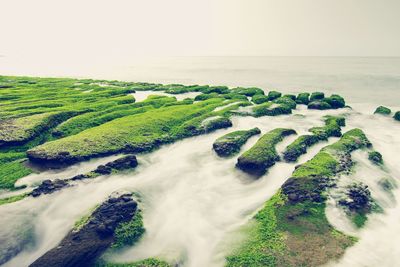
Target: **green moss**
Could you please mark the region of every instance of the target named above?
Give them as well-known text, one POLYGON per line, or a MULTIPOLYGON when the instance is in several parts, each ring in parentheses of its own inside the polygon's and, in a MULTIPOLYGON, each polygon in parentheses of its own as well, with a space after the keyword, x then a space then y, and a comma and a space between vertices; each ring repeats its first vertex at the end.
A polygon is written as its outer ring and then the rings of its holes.
POLYGON ((375 164, 379 165, 382 164, 383 164, 383 158, 381 154, 379 152, 375 151, 372 151, 368 153, 368 159, 375 164))
POLYGON ((231 156, 239 152, 242 145, 245 144, 248 139, 253 136, 260 133, 260 131, 257 127, 252 129, 248 130, 235 131, 218 138, 213 144, 213 148, 218 155, 222 157, 226 157, 231 156))
POLYGON ((313 92, 310 97, 310 102, 317 100, 321 100, 325 97, 324 93, 320 92, 313 92))
POLYGON ((374 113, 374 114, 389 115, 391 114, 391 109, 388 108, 383 106, 378 106, 380 107, 377 107, 374 113))
POLYGON ((296 133, 293 129, 277 128, 263 135, 252 148, 245 152, 238 158, 237 167, 249 173, 257 175, 261 175, 265 173, 268 168, 274 165, 276 161, 280 159, 275 147, 285 137, 296 133))
POLYGON ((287 146, 284 152, 284 159, 287 161, 292 162, 296 161, 299 157, 307 152, 308 147, 312 146, 322 140, 326 140, 330 137, 334 136, 339 138, 341 135, 341 126, 345 126, 345 120, 343 117, 327 116, 325 119, 325 126, 321 127, 314 127, 309 130, 314 135, 303 135, 298 137, 294 142, 287 146))
POLYGON ((239 87, 231 89, 231 92, 238 94, 247 96, 251 97, 257 95, 264 95, 264 91, 262 89, 254 87, 246 88, 242 87, 239 87))
POLYGON ((268 97, 270 101, 274 100, 282 96, 282 93, 281 93, 277 91, 271 91, 268 93, 268 97))
POLYGON ((352 218, 351 218, 353 222, 356 226, 358 228, 362 228, 365 224, 367 220, 367 218, 366 214, 355 213, 353 217, 352 215, 352 218))
POLYGON ((114 120, 93 128, 88 129, 72 136, 67 137, 38 146, 28 151, 28 156, 33 160, 56 161, 65 161, 70 162, 77 161, 92 157, 121 152, 140 152, 149 151, 157 147, 161 144, 171 142, 182 137, 179 131, 184 124, 203 115, 210 115, 215 108, 222 105, 223 99, 210 99, 210 100, 190 105, 181 105, 166 107, 135 115, 128 116, 114 120))
POLYGON ((349 155, 353 150, 367 147, 370 143, 362 131, 358 129, 354 129, 344 134, 339 141, 322 149, 317 155, 307 162, 301 165, 293 172, 292 176, 272 198, 266 202, 265 206, 260 210, 246 228, 247 240, 227 257, 227 266, 319 266, 342 256, 346 248, 355 243, 355 238, 347 236, 333 228, 327 220, 325 212, 325 199, 323 195, 328 187, 327 180, 333 177, 344 169, 338 168, 341 155, 345 154, 349 155))
POLYGON ((258 95, 254 95, 251 100, 253 103, 257 104, 261 104, 269 101, 269 97, 264 95, 256 94, 258 95))
POLYGON ((140 210, 138 210, 132 220, 128 222, 122 223, 116 228, 114 236, 115 236, 115 240, 113 246, 115 248, 120 248, 126 246, 131 246, 133 245, 141 238, 145 231, 145 229, 143 225, 143 219, 140 210))
POLYGON ((296 99, 296 103, 298 104, 302 104, 307 105, 309 103, 309 99, 310 95, 309 93, 299 93, 296 99))
POLYGON ((0 173, 0 189, 10 189, 14 188, 14 185, 17 180, 27 175, 32 173, 32 170, 24 165, 20 160, 16 160, 16 161, 9 162, 1 164, 0 173))
POLYGON ((333 107, 330 104, 324 101, 319 100, 315 100, 311 102, 308 105, 308 109, 312 109, 323 110, 331 109, 333 107))
POLYGON ((280 106, 284 106, 288 108, 289 109, 295 109, 296 107, 296 102, 291 98, 286 95, 286 96, 281 97, 274 100, 273 99, 273 103, 280 104, 280 106))
POLYGON ((21 194, 19 195, 13 196, 1 199, 0 200, 0 205, 8 204, 11 203, 19 201, 23 199, 28 195, 26 194, 21 194))
POLYGON ((345 107, 345 102, 344 98, 338 95, 334 94, 329 97, 323 99, 324 101, 325 102, 329 104, 333 109, 336 109, 345 107))

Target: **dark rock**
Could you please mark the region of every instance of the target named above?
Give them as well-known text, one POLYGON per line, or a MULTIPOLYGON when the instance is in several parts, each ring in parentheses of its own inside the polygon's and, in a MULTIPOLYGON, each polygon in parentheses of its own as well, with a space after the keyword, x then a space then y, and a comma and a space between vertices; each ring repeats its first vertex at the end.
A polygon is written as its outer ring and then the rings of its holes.
POLYGON ((128 202, 127 199, 130 195, 126 195, 110 198, 94 211, 89 222, 77 231, 70 231, 67 235, 56 247, 50 250, 30 265, 32 267, 41 267, 45 266, 60 267, 84 267, 93 266, 94 262, 101 256, 104 251, 110 247, 114 240, 114 234, 115 230, 120 223, 126 222, 131 220, 137 211, 137 203, 130 198, 128 202))
POLYGON ((353 184, 347 187, 347 193, 346 191, 347 198, 339 200, 339 205, 347 207, 349 210, 354 211, 365 211, 370 210, 372 203, 372 199, 370 191, 369 192, 368 186, 361 183, 356 183, 358 184, 353 184))
POLYGON ((296 178, 292 177, 287 180, 282 186, 282 191, 288 198, 291 203, 295 203, 307 201, 311 201, 319 203, 323 202, 326 198, 322 193, 328 188, 334 186, 334 184, 332 180, 326 177, 313 177, 312 179, 304 178, 296 178))
POLYGON ((397 111, 394 116, 394 119, 398 121, 400 121, 400 111, 397 111))
POLYGON ((105 166, 119 171, 124 170, 131 169, 137 167, 138 163, 136 156, 132 155, 128 155, 111 162, 107 163, 105 166))
POLYGON ((345 101, 343 97, 334 94, 329 97, 323 99, 323 101, 327 103, 334 109, 342 108, 345 107, 345 101))
POLYGON ((379 152, 375 151, 372 151, 368 153, 368 159, 375 164, 379 165, 382 164, 383 164, 383 158, 381 154, 379 152))
POLYGON ((62 188, 67 187, 69 186, 66 180, 55 179, 54 181, 49 180, 45 180, 36 188, 30 193, 31 196, 36 197, 40 196, 42 194, 49 194, 62 189, 62 188))
POLYGON ((96 173, 102 175, 107 175, 112 173, 112 168, 104 165, 100 165, 93 171, 96 173))
POLYGON ((268 94, 268 99, 271 101, 276 99, 282 96, 282 93, 275 91, 270 91, 268 94))

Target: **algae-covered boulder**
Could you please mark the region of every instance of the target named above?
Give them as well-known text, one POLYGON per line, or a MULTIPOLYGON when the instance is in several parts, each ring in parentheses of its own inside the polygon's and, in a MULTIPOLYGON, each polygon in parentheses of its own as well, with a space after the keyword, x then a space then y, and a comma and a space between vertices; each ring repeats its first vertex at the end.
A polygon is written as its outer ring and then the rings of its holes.
POLYGON ((298 104, 302 104, 307 105, 309 103, 309 99, 310 95, 309 93, 299 93, 296 99, 296 103, 298 104))
POLYGON ((262 89, 255 87, 246 88, 242 87, 238 87, 230 90, 233 94, 234 93, 251 97, 257 95, 264 95, 264 91, 262 89))
POLYGON ((320 100, 324 99, 325 96, 324 93, 320 92, 313 92, 310 97, 310 102, 311 102, 315 100, 320 100))
POLYGON ((229 133, 219 138, 214 142, 213 147, 215 151, 219 156, 224 157, 231 156, 239 151, 241 147, 249 138, 253 136, 261 133, 260 129, 258 128, 254 128, 249 130, 236 131, 229 133))
POLYGON ((275 91, 271 91, 268 93, 268 97, 270 101, 274 100, 282 96, 282 93, 275 91))
POLYGON ((264 103, 259 105, 257 105, 252 109, 253 115, 254 117, 267 116, 274 116, 286 114, 290 114, 292 113, 292 109, 288 105, 282 104, 278 104, 270 102, 269 102, 264 103))
POLYGON ((391 109, 388 108, 383 106, 378 106, 380 107, 377 107, 374 113, 374 114, 389 115, 391 114, 391 109))
POLYGON ((283 97, 278 98, 273 101, 273 103, 280 104, 282 106, 284 106, 291 109, 295 109, 296 107, 296 103, 293 98, 291 98, 287 96, 283 96, 283 97))
POLYGON ((258 94, 256 95, 254 95, 251 100, 253 103, 257 104, 261 104, 269 101, 269 97, 264 95, 258 94))
POLYGON ((378 165, 383 164, 383 158, 381 154, 379 152, 375 151, 372 151, 368 153, 368 159, 373 163, 378 165))
POLYGON ((303 135, 298 138, 286 148, 283 154, 284 159, 289 162, 293 162, 297 160, 301 155, 306 153, 307 152, 307 148, 319 142, 321 140, 315 135, 303 135))
POLYGON ((397 111, 394 116, 394 119, 398 121, 400 121, 400 111, 397 111))
POLYGON ((54 248, 47 252, 29 266, 34 267, 52 266, 63 267, 79 266, 83 267, 88 266, 93 266, 94 262, 100 257, 102 253, 112 245, 116 238, 114 234, 116 230, 122 224, 130 221, 137 213, 137 203, 132 199, 131 194, 124 194, 117 197, 111 197, 94 211, 85 223, 76 230, 70 231, 62 241, 54 248))
POLYGON ((308 105, 308 109, 325 110, 330 109, 333 107, 330 104, 324 101, 318 100, 317 100, 310 102, 308 105))
POLYGON ((268 168, 274 165, 276 161, 280 159, 275 147, 285 137, 296 133, 293 129, 277 128, 267 133, 260 138, 254 146, 247 151, 242 154, 238 159, 236 166, 240 169, 250 174, 256 175, 258 176, 264 174, 268 168))
POLYGON ((323 101, 327 103, 334 109, 342 108, 345 107, 345 102, 344 98, 338 95, 334 94, 329 97, 323 99, 323 101))
POLYGON ((289 98, 293 100, 294 102, 296 100, 296 96, 292 94, 286 94, 281 97, 284 97, 289 98))

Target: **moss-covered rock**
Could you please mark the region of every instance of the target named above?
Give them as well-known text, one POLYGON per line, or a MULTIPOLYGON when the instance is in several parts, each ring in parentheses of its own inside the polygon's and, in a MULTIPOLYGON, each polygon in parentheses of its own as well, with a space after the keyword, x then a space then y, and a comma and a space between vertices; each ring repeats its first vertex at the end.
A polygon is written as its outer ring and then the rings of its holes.
POLYGON ((383 158, 381 154, 379 152, 375 151, 372 151, 368 153, 368 159, 373 163, 378 165, 383 164, 383 158))
POLYGON ((99 263, 94 267, 171 267, 173 266, 164 261, 153 258, 148 258, 150 259, 141 260, 136 262, 128 263, 99 263))
POLYGON ((233 93, 243 95, 250 97, 257 95, 264 95, 264 91, 262 89, 255 87, 246 88, 242 87, 238 87, 230 90, 233 93))
POLYGON ((344 98, 338 95, 334 94, 329 97, 323 99, 324 101, 325 102, 329 104, 333 109, 336 109, 345 107, 345 102, 344 98))
POLYGON ((253 103, 257 104, 261 104, 269 101, 269 97, 264 95, 258 94, 256 95, 254 95, 251 100, 253 103))
POLYGON ((80 227, 77 231, 71 230, 56 247, 47 252, 30 265, 31 267, 54 266, 90 266, 94 264, 98 257, 118 239, 114 233, 124 225, 133 219, 138 214, 137 209, 137 204, 132 198, 130 194, 126 194, 116 197, 111 197, 94 211, 90 216, 86 223, 80 227))
POLYGON ((313 92, 310 97, 310 102, 317 100, 321 100, 324 99, 325 95, 323 92, 313 92))
POLYGON ((326 140, 330 137, 334 136, 335 137, 341 137, 341 127, 345 125, 345 120, 343 117, 327 116, 325 119, 325 126, 321 127, 314 127, 308 130, 314 134, 312 135, 303 135, 298 137, 294 142, 287 146, 283 154, 284 159, 289 162, 295 162, 299 157, 307 152, 307 148, 321 141, 326 140))
POLYGON ((296 103, 299 104, 301 104, 308 105, 309 101, 310 94, 308 93, 299 93, 296 99, 296 103))
POLYGON ((294 101, 296 100, 296 96, 292 94, 286 94, 281 97, 284 97, 288 98, 294 101))
POLYGON ((377 107, 374 113, 374 114, 389 115, 391 114, 391 109, 388 108, 383 106, 378 106, 380 107, 377 107))
POLYGON ((315 100, 311 102, 308 105, 308 109, 325 110, 330 109, 333 107, 330 104, 324 101, 319 100, 315 100))
POLYGON ((248 239, 227 258, 227 266, 320 266, 339 258, 344 254, 346 248, 354 244, 355 239, 336 230, 328 221, 325 212, 326 190, 334 185, 333 177, 351 168, 351 152, 357 149, 361 149, 372 145, 361 130, 354 129, 344 134, 339 141, 322 149, 319 153, 310 160, 296 168, 292 175, 281 188, 265 205, 255 216, 248 228, 248 239))
POLYGON ((284 137, 297 133, 291 129, 277 128, 267 133, 260 138, 254 146, 247 151, 242 154, 238 159, 236 166, 240 169, 250 174, 253 174, 258 176, 264 174, 268 168, 274 165, 276 161, 280 159, 275 147, 284 137))
POLYGON ((281 97, 274 100, 273 99, 273 103, 280 104, 282 106, 284 106, 291 109, 295 109, 296 107, 296 102, 291 98, 286 95, 286 96, 281 97))
POLYGON ((394 119, 398 121, 400 121, 400 111, 397 111, 394 116, 394 119))
POLYGON ((274 100, 282 96, 282 93, 281 93, 277 91, 271 91, 268 93, 268 97, 270 101, 274 100))
POLYGON ((236 131, 229 133, 217 139, 213 144, 213 148, 218 155, 222 157, 226 157, 231 156, 239 152, 242 145, 245 144, 248 139, 253 136, 261 133, 260 129, 256 128, 255 128, 248 130, 236 131))

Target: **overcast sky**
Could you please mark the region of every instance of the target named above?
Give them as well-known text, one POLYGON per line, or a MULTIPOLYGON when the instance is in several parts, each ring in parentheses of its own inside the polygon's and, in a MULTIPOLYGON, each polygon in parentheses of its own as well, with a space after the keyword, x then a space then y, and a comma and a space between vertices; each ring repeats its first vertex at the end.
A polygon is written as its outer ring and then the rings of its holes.
POLYGON ((157 0, 112 0, 108 1, 96 0, 0 0, 0 55, 7 57, 11 56, 55 59, 60 57, 73 59, 79 57, 94 58, 100 55, 110 58, 128 58, 139 55, 213 55, 332 56, 400 56, 400 0, 157 0))

